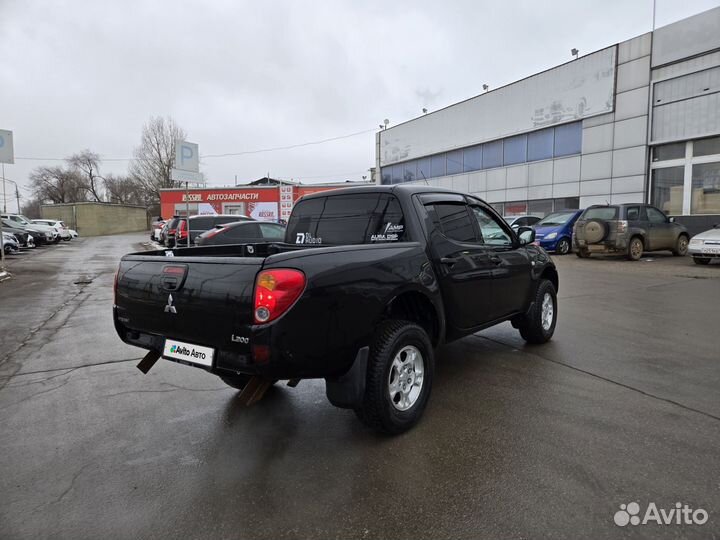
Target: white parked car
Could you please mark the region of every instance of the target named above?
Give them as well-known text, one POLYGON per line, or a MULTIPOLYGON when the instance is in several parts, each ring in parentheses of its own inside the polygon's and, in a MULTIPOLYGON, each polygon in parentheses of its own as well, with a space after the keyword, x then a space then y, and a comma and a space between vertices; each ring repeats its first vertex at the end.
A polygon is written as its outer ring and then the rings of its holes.
POLYGON ((695 264, 707 264, 713 259, 720 259, 720 226, 716 225, 714 228, 696 235, 690 241, 688 247, 688 252, 693 258, 695 264))
POLYGON ((59 220, 45 219, 36 219, 32 220, 32 224, 42 225, 46 225, 55 228, 60 236, 62 240, 68 241, 71 240, 72 236, 69 230, 63 222, 59 220))
POLYGON ((71 238, 75 238, 79 237, 79 234, 73 229, 68 229, 69 232, 71 236, 71 238))
POLYGON ((504 217, 505 220, 512 229, 516 231, 519 227, 524 226, 533 226, 543 218, 531 215, 520 215, 518 216, 508 216, 504 217))

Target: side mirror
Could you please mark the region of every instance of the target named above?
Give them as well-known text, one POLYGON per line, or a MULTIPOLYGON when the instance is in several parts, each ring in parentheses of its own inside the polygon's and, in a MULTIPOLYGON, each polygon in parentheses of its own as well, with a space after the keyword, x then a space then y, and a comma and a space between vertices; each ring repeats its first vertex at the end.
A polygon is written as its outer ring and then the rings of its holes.
POLYGON ((519 228, 516 230, 521 246, 530 244, 535 241, 535 230, 531 227, 524 226, 519 228))
POLYGON ((670 223, 674 223, 675 221, 675 217, 669 217, 668 220, 670 223))

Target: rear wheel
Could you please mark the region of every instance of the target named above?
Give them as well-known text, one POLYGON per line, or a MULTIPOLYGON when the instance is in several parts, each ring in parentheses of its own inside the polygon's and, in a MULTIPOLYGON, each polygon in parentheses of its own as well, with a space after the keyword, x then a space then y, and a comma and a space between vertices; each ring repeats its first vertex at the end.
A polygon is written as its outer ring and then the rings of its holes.
POLYGON ((552 282, 548 280, 541 280, 538 284, 531 310, 516 323, 517 328, 525 341, 532 344, 541 344, 550 340, 554 334, 557 318, 557 298, 555 288, 552 282))
POLYGON ((579 248, 576 252, 577 257, 582 258, 588 258, 590 257, 590 253, 588 249, 586 248, 579 248))
POLYGON ((689 241, 686 235, 683 234, 678 237, 675 248, 672 252, 674 256, 686 256, 688 251, 688 243, 689 241))
POLYGON ((642 256, 644 247, 643 242, 641 238, 636 236, 631 239, 628 245, 627 258, 634 261, 640 260, 642 256))
POLYGON ((369 354, 365 393, 362 404, 355 410, 356 415, 366 425, 382 433, 389 434, 398 434, 408 430, 420 419, 427 403, 431 391, 434 367, 434 361, 432 345, 425 331, 419 325, 406 321, 393 320, 380 326, 369 354))
POLYGON ((570 240, 567 238, 561 238, 558 242, 556 246, 556 253, 560 255, 565 255, 570 252, 571 248, 570 240))
POLYGON ((694 257, 693 258, 694 263, 701 265, 706 265, 710 263, 710 258, 694 257))

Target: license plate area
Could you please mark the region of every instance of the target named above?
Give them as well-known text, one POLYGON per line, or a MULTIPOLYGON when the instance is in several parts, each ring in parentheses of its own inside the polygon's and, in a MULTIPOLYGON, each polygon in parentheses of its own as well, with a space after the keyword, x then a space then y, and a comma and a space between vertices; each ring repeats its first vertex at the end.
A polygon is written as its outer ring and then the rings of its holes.
POLYGON ((166 339, 163 351, 163 357, 203 366, 212 368, 215 350, 212 348, 169 339, 166 339))
POLYGON ((716 247, 703 247, 701 251, 705 254, 720 254, 720 246, 716 247))

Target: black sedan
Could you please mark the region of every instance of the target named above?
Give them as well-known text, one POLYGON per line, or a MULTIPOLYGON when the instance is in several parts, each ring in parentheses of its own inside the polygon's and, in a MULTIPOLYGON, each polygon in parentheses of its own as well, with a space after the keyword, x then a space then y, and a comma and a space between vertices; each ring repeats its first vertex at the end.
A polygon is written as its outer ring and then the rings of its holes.
POLYGON ((285 226, 276 223, 257 221, 239 221, 218 225, 195 238, 195 245, 211 245, 234 244, 268 242, 282 242, 285 237, 285 226))

